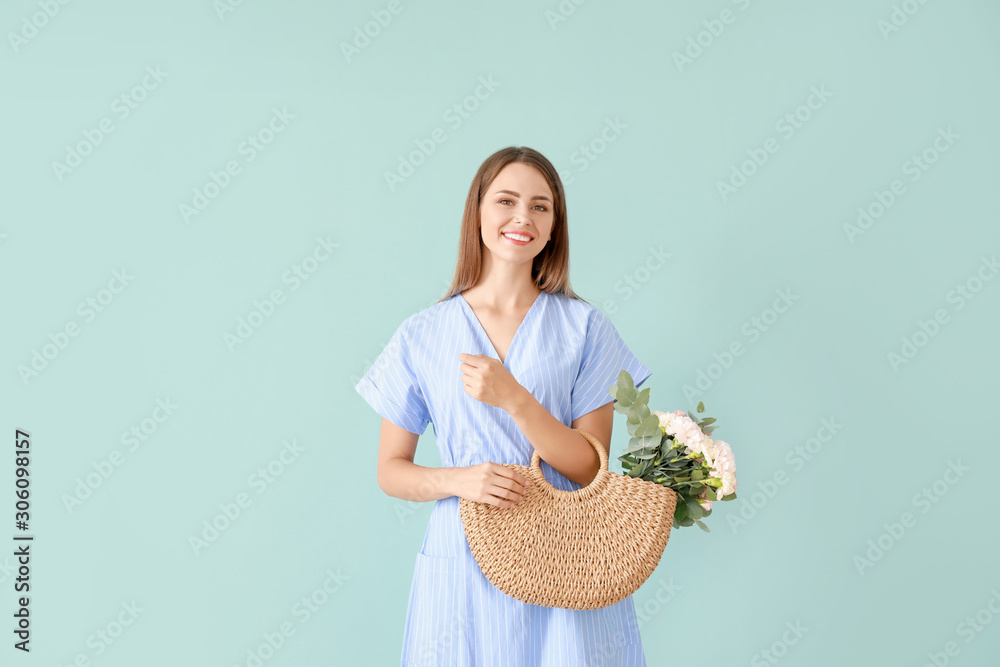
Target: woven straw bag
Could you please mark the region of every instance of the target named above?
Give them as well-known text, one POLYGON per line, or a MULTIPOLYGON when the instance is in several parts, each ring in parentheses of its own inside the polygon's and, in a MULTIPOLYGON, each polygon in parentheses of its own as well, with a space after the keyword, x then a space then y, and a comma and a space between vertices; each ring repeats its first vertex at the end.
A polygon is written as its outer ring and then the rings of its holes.
POLYGON ((542 606, 584 610, 610 606, 635 592, 649 577, 658 564, 669 538, 677 497, 675 491, 662 485, 609 471, 607 455, 596 437, 576 428, 598 451, 601 466, 595 479, 587 486, 571 492, 554 488, 543 476, 537 449, 529 465, 502 464, 531 479, 522 499, 510 509, 460 498, 460 513, 470 549, 486 578, 501 591, 521 601, 542 606))

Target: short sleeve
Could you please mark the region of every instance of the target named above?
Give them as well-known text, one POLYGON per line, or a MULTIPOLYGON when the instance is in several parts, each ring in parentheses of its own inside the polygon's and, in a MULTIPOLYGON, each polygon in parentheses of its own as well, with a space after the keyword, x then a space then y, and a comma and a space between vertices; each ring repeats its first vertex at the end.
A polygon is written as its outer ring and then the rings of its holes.
POLYGON ((418 435, 422 434, 431 420, 424 396, 410 360, 410 350, 406 334, 408 322, 404 322, 396 331, 389 343, 366 373, 355 386, 356 390, 376 412, 398 426, 418 435))
POLYGON ((627 370, 638 388, 652 373, 635 357, 605 313, 595 308, 589 315, 580 368, 572 390, 572 421, 614 400, 607 388, 617 383, 618 374, 623 370, 627 370))

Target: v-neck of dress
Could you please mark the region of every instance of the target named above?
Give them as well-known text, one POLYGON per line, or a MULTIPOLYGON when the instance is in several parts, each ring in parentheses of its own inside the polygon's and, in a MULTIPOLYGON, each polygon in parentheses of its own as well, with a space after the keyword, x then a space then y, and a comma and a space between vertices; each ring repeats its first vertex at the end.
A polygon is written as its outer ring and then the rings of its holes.
POLYGON ((504 359, 500 359, 500 356, 488 334, 469 303, 461 293, 457 294, 465 309, 476 324, 480 332, 493 352, 496 359, 500 361, 506 367, 521 332, 547 292, 543 290, 538 294, 519 324, 508 346, 506 355, 504 359))

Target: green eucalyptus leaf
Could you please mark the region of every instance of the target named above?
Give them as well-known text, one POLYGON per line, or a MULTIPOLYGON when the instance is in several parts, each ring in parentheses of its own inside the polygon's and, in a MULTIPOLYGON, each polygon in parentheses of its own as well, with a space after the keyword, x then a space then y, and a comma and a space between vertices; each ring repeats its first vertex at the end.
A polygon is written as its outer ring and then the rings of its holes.
POLYGON ((625 388, 619 387, 618 394, 617 392, 618 401, 627 407, 631 406, 635 400, 638 394, 637 390, 633 387, 630 388, 626 387, 625 388))
POLYGON ((629 444, 624 451, 627 454, 635 452, 640 450, 644 448, 646 443, 646 439, 642 437, 632 437, 629 442, 629 444))
POLYGON ((654 415, 650 414, 640 423, 636 430, 635 436, 656 436, 656 443, 658 446, 663 434, 660 428, 658 418, 654 415))
POLYGON ((710 531, 707 525, 702 522, 701 520, 697 520, 695 523, 706 533, 710 533, 710 531))
POLYGON ((704 514, 704 510, 698 502, 693 498, 686 498, 687 512, 689 517, 696 519, 700 519, 704 514))
POLYGON ((617 379, 617 383, 618 387, 635 389, 634 381, 632 377, 628 371, 623 369, 618 375, 617 379))
POLYGON ((632 422, 641 423, 649 417, 651 413, 647 405, 637 400, 632 402, 632 404, 628 412, 628 419, 632 422))
POLYGON ((648 402, 650 391, 650 387, 646 387, 638 393, 634 403, 640 403, 648 406, 648 402))

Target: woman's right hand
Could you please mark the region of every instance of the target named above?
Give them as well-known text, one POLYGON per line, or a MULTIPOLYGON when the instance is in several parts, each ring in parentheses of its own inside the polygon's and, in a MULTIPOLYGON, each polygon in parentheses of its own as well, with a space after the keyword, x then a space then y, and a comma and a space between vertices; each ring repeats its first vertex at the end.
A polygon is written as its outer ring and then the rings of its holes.
POLYGON ((503 508, 511 508, 522 499, 530 479, 503 465, 489 461, 480 464, 458 468, 456 496, 477 502, 488 503, 503 508))

